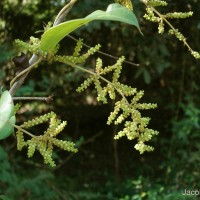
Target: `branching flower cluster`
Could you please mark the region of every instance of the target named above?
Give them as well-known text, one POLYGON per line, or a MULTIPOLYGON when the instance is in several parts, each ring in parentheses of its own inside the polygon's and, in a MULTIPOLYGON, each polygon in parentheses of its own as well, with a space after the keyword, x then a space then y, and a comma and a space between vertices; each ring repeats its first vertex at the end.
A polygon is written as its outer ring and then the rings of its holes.
MULTIPOLYGON (((109 66, 103 68, 103 61, 99 58, 97 59, 95 71, 88 70, 82 67, 77 65, 85 62, 88 57, 89 57, 99 50, 100 45, 96 45, 95 47, 91 47, 85 54, 80 54, 83 46, 83 40, 79 39, 71 56, 51 55, 51 61, 60 62, 88 73, 91 75, 87 80, 86 79, 76 91, 80 92, 84 90, 93 83, 94 83, 98 95, 97 100, 104 103, 108 103, 108 95, 111 100, 116 100, 114 110, 108 118, 107 124, 110 125, 112 122, 116 125, 124 123, 124 129, 115 136, 115 140, 125 136, 130 140, 137 139, 138 143, 134 146, 140 153, 144 153, 146 151, 152 151, 153 147, 144 144, 151 139, 153 135, 157 135, 158 132, 148 128, 147 127, 151 118, 143 117, 141 115, 140 110, 151 109, 155 108, 157 104, 140 103, 138 102, 142 97, 145 92, 141 91, 138 92, 136 88, 131 87, 119 82, 120 75, 122 68, 122 64, 125 59, 124 57, 119 58, 115 65, 109 66), (112 81, 110 81, 105 78, 110 73, 112 73, 112 81), (102 86, 102 82, 106 82, 107 86, 102 86), (121 96, 121 100, 117 100, 118 96, 121 96), (129 102, 128 99, 132 99, 129 102)), ((54 163, 51 156, 52 154, 52 145, 58 146, 69 151, 76 151, 72 143, 57 140, 54 136, 55 136, 63 129, 66 124, 54 119, 56 115, 51 113, 27 122, 20 126, 22 128, 29 128, 50 119, 50 125, 46 132, 41 136, 36 136, 24 143, 23 132, 19 130, 17 133, 18 143, 18 149, 21 150, 23 146, 28 146, 28 157, 31 157, 36 149, 43 155, 45 163, 48 163, 54 167, 54 163)), ((37 43, 33 43, 37 48, 37 43)), ((24 46, 24 43, 20 44, 24 46)))
POLYGON ((66 121, 61 122, 57 117, 55 113, 51 112, 49 113, 31 120, 23 123, 22 125, 17 127, 18 129, 16 133, 17 142, 17 146, 18 150, 22 150, 23 147, 28 147, 28 151, 27 154, 29 158, 33 156, 36 149, 37 150, 38 150, 43 157, 44 159, 44 163, 49 164, 53 167, 55 166, 55 163, 53 159, 52 160, 53 147, 56 146, 64 150, 76 153, 78 151, 77 150, 74 143, 72 142, 60 140, 56 138, 59 133, 63 130, 67 123, 66 121), (41 135, 34 135, 28 132, 27 129, 37 125, 42 124, 49 121, 49 126, 45 132, 41 135), (24 134, 31 136, 31 139, 25 140, 24 134))
POLYGON ((140 110, 151 109, 156 108, 156 104, 146 103, 141 103, 137 102, 143 97, 144 93, 143 91, 137 91, 137 89, 131 87, 119 82, 119 79, 122 68, 122 64, 124 60, 124 57, 121 57, 114 65, 103 68, 102 60, 98 57, 96 64, 96 71, 77 88, 77 92, 81 92, 87 88, 92 84, 94 84, 97 91, 97 100, 107 104, 109 95, 110 99, 116 101, 113 112, 111 112, 107 122, 109 126, 112 122, 116 125, 124 123, 124 129, 117 134, 113 139, 118 139, 122 137, 122 136, 126 136, 129 140, 137 139, 137 143, 135 147, 141 154, 147 151, 152 151, 154 147, 144 144, 148 141, 151 140, 152 136, 157 135, 158 131, 147 128, 148 123, 149 125, 150 118, 144 117, 141 116, 140 110), (112 73, 112 81, 109 81, 103 77, 109 73, 112 73), (102 86, 102 81, 107 83, 107 86, 102 86), (121 96, 120 100, 118 100, 117 96, 121 96), (131 100, 128 102, 127 96, 131 100))
POLYGON ((84 63, 88 57, 92 55, 99 50, 100 46, 98 45, 89 49, 85 54, 81 54, 81 50, 83 45, 83 40, 79 39, 72 55, 73 56, 67 56, 55 55, 52 60, 64 63, 74 68, 77 68, 91 75, 77 88, 77 92, 81 92, 88 88, 93 83, 97 92, 97 100, 105 104, 108 103, 108 97, 112 100, 116 100, 113 112, 111 112, 107 122, 109 126, 112 122, 116 125, 120 124, 124 124, 124 129, 118 133, 115 137, 115 139, 118 139, 125 135, 129 140, 137 139, 137 143, 135 147, 141 154, 147 151, 152 151, 153 147, 146 145, 146 142, 151 140, 152 136, 157 135, 158 131, 147 128, 148 123, 149 125, 150 118, 142 117, 140 110, 144 110, 156 108, 156 104, 146 103, 141 103, 137 102, 143 97, 144 93, 143 91, 137 91, 137 89, 126 85, 120 82, 119 80, 122 68, 122 64, 125 59, 123 56, 117 60, 117 61, 114 65, 103 67, 103 63, 102 59, 98 58, 96 62, 96 67, 95 71, 89 70, 76 64, 84 63), (110 74, 112 74, 112 79, 110 82, 106 77, 110 74), (122 97, 119 99, 120 95, 122 97))
POLYGON ((168 20, 169 19, 175 19, 191 17, 193 14, 193 12, 178 12, 168 13, 164 15, 159 12, 155 9, 155 7, 160 6, 166 6, 168 5, 166 1, 156 0, 142 0, 143 3, 147 6, 146 9, 146 13, 144 16, 145 19, 150 21, 153 22, 158 23, 158 32, 159 34, 163 34, 165 30, 165 24, 167 24, 170 28, 168 32, 169 35, 173 35, 179 40, 183 42, 187 47, 193 57, 197 59, 200 59, 200 53, 192 49, 187 42, 185 37, 179 30, 174 28, 168 20))

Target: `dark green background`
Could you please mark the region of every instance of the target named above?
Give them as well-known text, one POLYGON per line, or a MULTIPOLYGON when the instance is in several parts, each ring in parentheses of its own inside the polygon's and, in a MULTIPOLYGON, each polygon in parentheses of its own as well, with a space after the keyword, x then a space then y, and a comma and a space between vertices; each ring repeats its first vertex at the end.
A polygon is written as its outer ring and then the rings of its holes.
MULTIPOLYGON (((92 88, 78 95, 75 90, 86 77, 86 75, 60 64, 43 62, 38 69, 34 69, 16 95, 21 96, 47 96, 54 93, 54 100, 48 104, 39 102, 24 102, 20 111, 17 116, 17 123, 20 124, 25 120, 53 110, 64 120, 69 121, 67 126, 60 138, 78 141, 80 151, 75 155, 62 151, 56 151, 54 157, 57 163, 57 168, 52 169, 44 165, 41 157, 37 152, 33 159, 28 159, 26 155, 26 149, 19 153, 16 149, 16 141, 14 136, 0 142, 0 194, 5 195, 12 200, 77 200, 81 199, 96 200, 118 199, 125 200, 138 200, 142 199, 157 200, 163 199, 168 200, 190 199, 190 197, 185 198, 181 193, 186 189, 200 189, 200 84, 199 78, 200 74, 199 62, 194 59, 183 44, 166 33, 162 35, 157 34, 157 25, 145 21, 142 17, 146 8, 138 1, 133 1, 135 14, 138 18, 144 36, 141 36, 135 27, 115 22, 94 22, 74 32, 72 36, 83 38, 86 44, 93 46, 99 42, 102 46, 102 51, 118 57, 125 54, 127 60, 141 64, 138 68, 127 64, 123 64, 122 81, 130 85, 146 92, 142 101, 147 102, 157 103, 159 108, 143 113, 143 115, 152 117, 150 127, 161 132, 151 143, 155 148, 154 152, 141 155, 134 149, 135 141, 129 141, 124 137, 117 142, 113 140, 113 136, 121 127, 106 126, 106 121, 113 105, 111 101, 108 105, 102 105, 96 102, 95 97, 96 93, 92 88)), ((30 36, 40 37, 41 33, 34 33, 42 29, 48 22, 53 20, 65 1, 43 1, 1 0, 0 5, 0 85, 5 89, 9 89, 9 83, 19 69, 15 69, 11 60, 15 56, 20 52, 14 45, 14 38, 28 41, 30 36)), ((159 9, 164 13, 175 11, 194 11, 193 17, 182 20, 174 20, 173 24, 186 36, 187 40, 193 49, 200 50, 200 5, 197 0, 188 0, 176 1, 168 0, 169 7, 159 9)), ((83 0, 78 2, 68 16, 68 19, 81 18, 98 9, 105 10, 108 4, 113 1, 83 0)), ((71 54, 76 43, 67 37, 61 43, 60 54, 71 54)), ((84 65, 92 68, 96 57, 101 57, 106 65, 113 64, 116 60, 97 54, 84 65)), ((33 131, 38 134, 42 133, 45 127, 38 127, 33 131)), ((199 199, 191 195, 191 199, 199 199)))

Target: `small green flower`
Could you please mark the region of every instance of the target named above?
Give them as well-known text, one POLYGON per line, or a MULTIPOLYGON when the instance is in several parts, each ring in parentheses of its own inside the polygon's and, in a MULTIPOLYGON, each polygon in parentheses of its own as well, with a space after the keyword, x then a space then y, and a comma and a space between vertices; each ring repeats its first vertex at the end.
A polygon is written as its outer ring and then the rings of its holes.
POLYGON ((133 5, 131 1, 132 0, 115 0, 115 2, 120 4, 130 10, 133 10, 133 5))
POLYGON ((164 32, 164 25, 163 21, 160 21, 159 24, 158 28, 158 32, 159 34, 163 34, 164 32))
POLYGON ((200 59, 200 53, 196 51, 191 50, 191 54, 194 58, 199 59, 200 59))
POLYGON ((124 130, 120 131, 115 135, 114 139, 118 139, 126 135, 129 140, 137 139, 139 144, 140 141, 142 141, 144 146, 138 145, 135 148, 141 152, 148 151, 152 150, 153 148, 144 144, 146 142, 150 140, 152 136, 157 134, 159 132, 146 128, 151 118, 146 118, 141 116, 140 110, 152 109, 156 108, 157 104, 145 103, 141 103, 137 102, 144 96, 144 91, 137 91, 137 89, 131 87, 119 82, 119 80, 122 68, 122 64, 125 58, 121 57, 114 65, 103 68, 103 64, 101 59, 97 58, 96 69, 96 74, 91 75, 88 79, 85 80, 77 90, 80 92, 87 88, 93 82, 97 91, 97 100, 107 104, 108 101, 107 94, 109 94, 110 99, 114 100, 119 98, 117 96, 121 96, 120 100, 116 101, 113 109, 108 118, 107 123, 109 126, 112 122, 116 125, 124 123, 124 130), (110 74, 108 73, 113 73, 112 77, 112 81, 105 80, 106 84, 103 88, 101 82, 105 79, 101 76, 110 74), (130 100, 126 100, 128 96, 130 100))
POLYGON ((160 6, 166 6, 169 4, 165 1, 157 0, 149 0, 148 2, 148 6, 149 5, 153 7, 160 6))
POLYGON ((178 12, 168 13, 164 16, 167 18, 173 18, 171 19, 176 18, 184 18, 191 17, 193 14, 193 12, 189 11, 191 12, 178 12))
POLYGON ((178 29, 173 29, 175 30, 171 29, 168 31, 169 35, 173 35, 178 39, 181 41, 186 41, 186 38, 182 35, 184 34, 180 33, 178 29))

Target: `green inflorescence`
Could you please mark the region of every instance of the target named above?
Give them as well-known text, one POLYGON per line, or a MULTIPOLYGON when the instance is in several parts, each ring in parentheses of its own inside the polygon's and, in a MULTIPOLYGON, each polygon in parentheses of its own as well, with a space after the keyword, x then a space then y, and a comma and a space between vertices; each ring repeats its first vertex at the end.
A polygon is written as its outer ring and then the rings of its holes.
POLYGON ((197 59, 200 59, 200 53, 196 51, 192 50, 192 49, 186 41, 186 39, 180 31, 172 26, 168 20, 169 19, 175 19, 191 17, 193 14, 193 12, 178 12, 168 13, 164 15, 163 15, 157 11, 154 7, 161 6, 166 6, 168 5, 166 1, 156 0, 142 0, 145 5, 147 6, 146 10, 146 14, 144 16, 145 19, 152 22, 158 23, 158 32, 159 34, 163 34, 165 30, 165 24, 167 23, 170 27, 169 31, 167 32, 171 35, 174 35, 177 39, 183 42, 188 48, 192 56, 197 59))
MULTIPOLYGON (((107 123, 109 126, 112 122, 117 125, 123 123, 124 123, 124 129, 118 133, 115 137, 115 139, 119 139, 120 137, 125 136, 130 140, 137 139, 138 143, 134 146, 140 153, 144 153, 146 151, 152 151, 153 147, 144 144, 151 139, 153 135, 157 135, 158 131, 147 128, 150 118, 146 118, 141 116, 140 110, 151 109, 156 108, 156 104, 138 103, 144 94, 143 90, 138 92, 136 88, 133 88, 122 83, 119 80, 122 68, 122 64, 125 59, 122 55, 121 59, 120 57, 115 64, 111 66, 103 67, 103 62, 99 57, 96 61, 96 67, 95 72, 91 71, 86 71, 91 74, 77 89, 78 92, 81 92, 88 88, 93 83, 97 92, 97 100, 105 104, 108 103, 108 95, 111 100, 116 100, 119 95, 123 98, 115 103, 114 111, 109 115, 107 123), (112 81, 107 80, 104 76, 110 74, 108 73, 112 73, 112 81), (106 86, 102 86, 102 81, 107 83, 106 86), (133 99, 130 101, 127 100, 127 97, 133 99)), ((72 55, 73 56, 66 56, 54 55, 54 61, 62 62, 75 67, 82 68, 75 65, 77 64, 85 62, 88 57, 92 55, 100 49, 100 45, 90 48, 84 55, 79 55, 83 45, 83 40, 79 39, 72 55)), ((81 70, 85 71, 84 69, 81 70)))
POLYGON ((124 123, 124 130, 120 131, 115 135, 114 139, 118 139, 122 137, 122 136, 126 136, 129 140, 137 139, 137 143, 135 147, 141 154, 147 151, 152 151, 154 148, 145 144, 146 142, 151 140, 152 136, 157 135, 158 131, 147 128, 148 123, 149 125, 150 118, 142 117, 140 111, 141 110, 152 109, 157 107, 157 104, 145 103, 141 103, 137 102, 143 97, 144 93, 143 91, 137 91, 137 89, 131 87, 119 82, 119 79, 122 68, 122 64, 125 58, 121 57, 114 65, 103 68, 102 60, 98 57, 96 64, 96 69, 95 73, 86 79, 77 89, 78 92, 82 92, 84 90, 93 83, 97 91, 97 100, 107 104, 108 100, 108 95, 112 100, 116 100, 119 95, 123 98, 115 102, 114 110, 109 115, 107 123, 109 126, 112 122, 116 125, 124 123), (112 81, 107 81, 109 80, 103 78, 103 75, 106 75, 111 72, 113 73, 112 77, 112 81), (108 84, 106 86, 102 86, 102 81, 104 81, 108 84), (129 101, 127 97, 132 100, 129 101))
POLYGON ((173 18, 171 19, 176 18, 184 18, 191 17, 193 14, 193 12, 189 11, 191 12, 183 12, 185 13, 181 12, 168 13, 164 16, 167 18, 173 18))
POLYGON ((153 22, 158 22, 159 24, 160 18, 156 16, 155 15, 152 9, 150 8, 152 7, 147 7, 146 10, 146 14, 144 16, 145 19, 150 21, 153 22))
POLYGON ((66 121, 61 122, 57 117, 55 113, 51 112, 49 113, 41 116, 31 120, 23 123, 22 125, 18 127, 18 131, 16 133, 17 142, 17 146, 18 150, 22 150, 23 147, 28 147, 28 151, 27 154, 29 158, 33 156, 36 149, 37 150, 38 150, 43 157, 44 159, 44 163, 49 164, 53 167, 55 166, 55 161, 52 159, 53 147, 56 146, 64 150, 76 153, 77 152, 77 148, 76 148, 74 143, 72 142, 60 140, 55 137, 63 130, 67 123, 66 121), (46 122, 49 121, 49 126, 43 135, 33 135, 26 131, 27 129, 46 122), (30 139, 25 141, 24 136, 24 134, 29 134, 32 138, 30 139))
POLYGON ((130 10, 133 10, 133 5, 131 1, 132 0, 115 0, 115 2, 120 4, 130 10))
POLYGON ((146 1, 150 6, 154 7, 161 6, 166 6, 169 4, 165 1, 157 0, 148 0, 146 1))

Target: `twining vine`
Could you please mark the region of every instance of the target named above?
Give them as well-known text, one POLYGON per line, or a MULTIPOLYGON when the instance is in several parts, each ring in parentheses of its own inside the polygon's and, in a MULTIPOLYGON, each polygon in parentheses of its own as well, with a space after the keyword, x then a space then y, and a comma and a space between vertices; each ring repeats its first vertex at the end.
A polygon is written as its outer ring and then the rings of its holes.
MULTIPOLYGON (((41 50, 41 39, 32 37, 30 39, 30 44, 16 39, 16 44, 24 51, 30 51, 33 55, 30 61, 24 53, 13 60, 17 65, 21 59, 25 63, 29 63, 24 70, 14 77, 10 84, 10 92, 13 100, 15 99, 14 95, 17 89, 22 85, 24 80, 31 71, 37 65, 43 60, 54 62, 64 63, 68 67, 75 68, 83 72, 88 74, 88 78, 77 88, 77 92, 81 92, 85 90, 90 86, 94 85, 97 95, 97 100, 105 104, 109 102, 109 99, 115 102, 113 110, 108 117, 107 124, 123 125, 123 128, 114 137, 114 139, 119 139, 125 135, 129 140, 136 140, 135 149, 139 151, 141 155, 146 151, 152 151, 154 148, 146 143, 151 140, 153 136, 158 135, 158 131, 148 128, 148 125, 150 121, 150 117, 143 117, 141 113, 142 110, 154 109, 158 105, 151 103, 140 103, 140 99, 144 96, 144 91, 138 91, 137 88, 132 87, 125 84, 120 81, 120 76, 122 69, 122 65, 125 60, 124 56, 120 57, 115 64, 108 66, 104 66, 103 60, 97 57, 96 66, 94 70, 89 70, 83 67, 83 63, 100 49, 100 45, 99 44, 94 47, 89 48, 87 52, 82 53, 82 47, 85 46, 82 39, 77 40, 77 43, 71 55, 59 55, 59 43, 50 51, 46 52, 41 50), (106 78, 108 74, 111 75, 111 79, 106 78)), ((17 129, 16 133, 17 145, 18 150, 22 150, 26 146, 28 149, 27 155, 31 158, 34 154, 35 150, 38 150, 43 157, 46 164, 50 164, 54 168, 55 163, 52 157, 53 149, 54 147, 58 147, 64 150, 76 153, 77 151, 76 145, 70 141, 65 141, 57 139, 57 135, 62 131, 67 124, 67 121, 61 121, 54 112, 51 112, 34 119, 27 121, 20 125, 13 124, 8 120, 9 126, 13 126, 17 129), (48 123, 49 125, 47 129, 44 133, 33 134, 28 131, 30 128, 43 123, 48 123), (28 135, 31 139, 26 139, 28 135)), ((178 18, 184 18, 192 16, 193 12, 188 12, 184 13, 178 12, 162 14, 154 7, 163 6, 167 6, 167 2, 158 0, 140 0, 146 7, 146 13, 143 17, 147 20, 158 24, 158 33, 161 34, 165 31, 166 24, 169 27, 168 34, 173 35, 178 39, 183 42, 190 52, 196 59, 200 59, 200 54, 192 49, 187 42, 186 39, 178 29, 175 29, 169 21, 169 19, 178 18)), ((45 27, 45 31, 59 24, 78 0, 71 0, 70 3, 65 6, 58 15, 54 23, 50 23, 45 27)), ((129 0, 115 0, 115 2, 124 6, 129 10, 134 11, 133 3, 129 0)), ((8 116, 8 118, 12 117, 18 109, 18 105, 15 105, 15 111, 8 116)), ((38 97, 33 97, 34 101, 38 97)))

